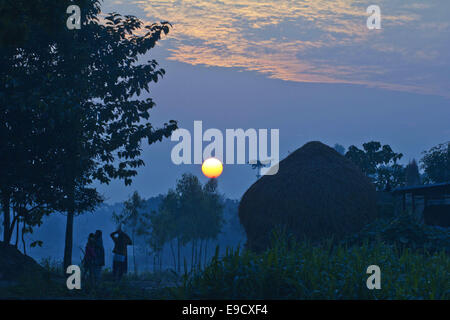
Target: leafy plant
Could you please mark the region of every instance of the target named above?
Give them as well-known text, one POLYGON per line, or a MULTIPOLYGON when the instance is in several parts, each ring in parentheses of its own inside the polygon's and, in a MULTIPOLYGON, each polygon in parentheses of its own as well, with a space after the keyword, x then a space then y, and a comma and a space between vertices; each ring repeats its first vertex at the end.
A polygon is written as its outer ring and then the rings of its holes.
POLYGON ((387 190, 401 185, 404 181, 404 167, 397 163, 404 155, 400 153, 395 153, 389 145, 381 145, 380 142, 373 141, 363 144, 362 150, 353 145, 349 147, 345 156, 360 168, 373 182, 376 186, 378 190, 387 190))
POLYGON ((425 173, 425 179, 427 183, 433 183, 450 182, 450 142, 447 142, 434 147, 429 150, 430 151, 425 152, 423 157, 421 160, 421 166, 425 173))
POLYGON ((370 224, 358 233, 344 240, 345 244, 353 244, 372 243, 377 241, 381 241, 390 245, 394 245, 400 248, 406 248, 426 250, 432 252, 444 250, 448 253, 450 252, 450 229, 436 226, 430 226, 426 225, 414 215, 408 212, 388 218, 378 219, 374 223, 370 224))

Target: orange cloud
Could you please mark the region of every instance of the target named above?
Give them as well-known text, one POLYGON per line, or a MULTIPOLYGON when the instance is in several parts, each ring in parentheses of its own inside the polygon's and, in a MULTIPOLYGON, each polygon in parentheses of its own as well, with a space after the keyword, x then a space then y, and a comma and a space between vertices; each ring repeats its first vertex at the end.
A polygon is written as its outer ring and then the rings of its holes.
POLYGON ((430 13, 443 10, 442 6, 450 9, 448 0, 437 0, 426 5, 417 0, 411 0, 406 5, 403 1, 381 0, 377 2, 382 8, 382 31, 369 31, 366 27, 366 9, 372 2, 365 0, 213 0, 147 0, 134 1, 149 21, 166 20, 174 24, 169 49, 170 59, 190 64, 221 67, 236 67, 265 74, 269 77, 288 81, 362 84, 377 87, 445 95, 450 91, 450 85, 441 75, 435 76, 435 61, 447 61, 445 67, 449 67, 449 46, 439 45, 439 41, 448 39, 450 28, 449 22, 436 20, 430 13), (432 60, 426 52, 432 52, 432 60), (425 84, 423 78, 429 79, 425 84), (437 42, 429 42, 435 38, 437 42))

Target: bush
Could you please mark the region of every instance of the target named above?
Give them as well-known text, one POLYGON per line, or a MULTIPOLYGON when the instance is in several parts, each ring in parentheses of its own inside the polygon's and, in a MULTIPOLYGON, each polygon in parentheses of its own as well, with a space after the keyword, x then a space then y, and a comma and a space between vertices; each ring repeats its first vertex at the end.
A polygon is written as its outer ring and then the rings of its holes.
POLYGON ((432 252, 443 250, 450 254, 450 229, 437 226, 430 226, 426 225, 415 216, 409 213, 402 213, 401 215, 377 220, 373 223, 368 225, 360 232, 344 240, 344 244, 361 244, 366 242, 371 243, 379 241, 394 245, 400 248, 422 249, 432 252))
POLYGON ((172 298, 191 299, 449 299, 450 269, 450 258, 444 251, 431 253, 414 251, 408 248, 399 250, 396 246, 379 243, 347 247, 343 245, 334 245, 331 241, 326 245, 314 246, 307 242, 297 243, 293 240, 281 237, 272 242, 271 248, 259 254, 248 251, 243 252, 228 250, 224 257, 219 258, 218 251, 210 264, 201 272, 192 276, 185 275, 185 280, 183 285, 171 291, 172 298), (381 290, 370 290, 366 288, 367 267, 373 264, 381 267, 381 290))

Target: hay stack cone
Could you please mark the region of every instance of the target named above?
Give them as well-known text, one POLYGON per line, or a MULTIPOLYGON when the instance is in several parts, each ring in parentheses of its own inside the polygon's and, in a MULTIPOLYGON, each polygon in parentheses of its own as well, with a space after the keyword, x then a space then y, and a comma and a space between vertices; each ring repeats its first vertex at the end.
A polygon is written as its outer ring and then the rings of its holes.
POLYGON ((306 238, 314 242, 333 237, 338 239, 358 231, 364 226, 375 219, 377 214, 376 205, 376 189, 366 176, 350 161, 333 149, 319 142, 308 142, 279 163, 279 172, 275 175, 262 177, 248 189, 242 198, 239 207, 239 218, 247 234, 247 247, 255 251, 263 250, 269 246, 272 232, 276 227, 281 227, 301 240, 306 238))

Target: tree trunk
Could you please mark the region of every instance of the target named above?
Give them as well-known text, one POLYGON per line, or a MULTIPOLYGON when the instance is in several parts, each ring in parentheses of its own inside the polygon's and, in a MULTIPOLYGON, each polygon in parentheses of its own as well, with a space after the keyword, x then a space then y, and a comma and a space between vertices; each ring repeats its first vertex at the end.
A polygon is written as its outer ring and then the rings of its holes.
POLYGON ((196 249, 195 258, 196 268, 199 264, 199 241, 200 243, 200 248, 201 246, 201 240, 197 240, 196 243, 196 249))
POLYGON ((204 262, 204 266, 206 266, 207 262, 207 251, 208 243, 208 239, 206 239, 205 242, 205 247, 204 262))
POLYGON ((198 240, 196 240, 195 243, 194 259, 194 265, 197 269, 198 253, 198 240))
POLYGON ((133 260, 134 272, 136 276, 137 274, 137 267, 136 263, 135 248, 135 232, 133 228, 132 236, 133 240, 132 238, 133 246, 133 260))
POLYGON ((198 265, 200 270, 201 270, 202 262, 202 257, 203 243, 203 239, 200 240, 200 245, 198 257, 198 265))
POLYGON ((178 273, 180 273, 181 269, 180 251, 180 240, 178 237, 177 242, 177 248, 178 246, 177 250, 178 252, 177 251, 178 259, 178 273))
POLYGON ((146 270, 149 271, 150 271, 149 257, 148 248, 146 247, 144 247, 145 252, 144 255, 145 253, 145 258, 146 270))
POLYGON ((26 225, 24 220, 23 223, 21 237, 22 242, 23 246, 23 252, 25 256, 27 255, 26 250, 26 245, 24 237, 24 230, 26 225))
POLYGON ((19 225, 20 223, 17 219, 16 226, 16 233, 15 248, 18 249, 19 233, 19 225))
POLYGON ((171 239, 170 243, 170 247, 173 259, 174 265, 174 270, 178 269, 177 268, 176 262, 176 258, 174 249, 173 245, 173 241, 171 239))
POLYGON ((64 259, 63 263, 64 267, 63 273, 68 269, 66 268, 72 264, 73 237, 73 230, 75 210, 75 192, 74 187, 71 187, 69 198, 70 207, 67 213, 67 218, 66 229, 65 240, 64 259))
POLYGON ((194 266, 194 240, 192 240, 192 245, 191 260, 191 271, 193 270, 194 266))
POLYGON ((67 213, 67 217, 66 230, 65 239, 64 260, 64 272, 68 269, 66 268, 72 264, 73 237, 74 212, 73 211, 67 213))
POLYGON ((3 219, 3 224, 4 228, 3 235, 3 240, 5 244, 9 243, 10 241, 10 234, 12 234, 12 232, 10 232, 10 225, 11 221, 10 212, 10 202, 9 195, 3 195, 2 199, 3 219))

